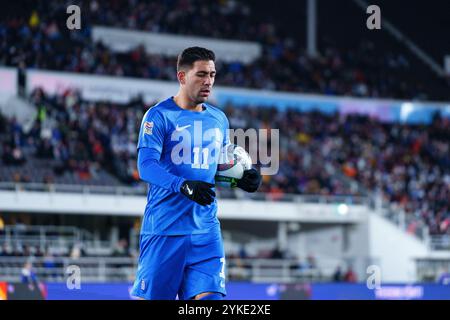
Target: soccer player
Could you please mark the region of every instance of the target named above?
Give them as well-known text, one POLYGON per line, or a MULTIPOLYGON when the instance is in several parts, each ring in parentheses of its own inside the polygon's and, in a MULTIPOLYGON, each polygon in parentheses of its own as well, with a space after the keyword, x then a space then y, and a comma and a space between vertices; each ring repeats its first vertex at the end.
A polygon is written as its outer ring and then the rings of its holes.
MULTIPOLYGON (((141 179, 149 183, 147 201, 140 234, 140 253, 136 278, 131 294, 142 299, 174 299, 178 296, 180 300, 195 299, 220 300, 226 295, 225 284, 225 258, 219 221, 217 217, 217 202, 215 197, 214 182, 220 150, 229 143, 228 128, 228 119, 222 111, 206 102, 211 92, 216 75, 215 62, 215 54, 210 50, 199 47, 191 47, 186 49, 179 55, 177 63, 177 76, 180 86, 177 95, 160 102, 147 111, 142 121, 138 144, 138 170, 141 179)), ((244 172, 244 177, 238 181, 238 187, 248 192, 255 192, 260 185, 261 175, 253 168, 244 172)))

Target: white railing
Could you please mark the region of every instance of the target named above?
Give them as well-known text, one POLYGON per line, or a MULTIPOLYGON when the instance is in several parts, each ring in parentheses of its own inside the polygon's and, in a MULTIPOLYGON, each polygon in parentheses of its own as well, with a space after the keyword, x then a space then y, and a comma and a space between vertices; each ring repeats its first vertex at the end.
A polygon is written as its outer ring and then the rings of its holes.
POLYGON ((417 277, 419 281, 428 282, 434 282, 438 281, 440 276, 444 273, 448 273, 450 270, 450 258, 444 258, 434 259, 431 258, 427 259, 417 259, 416 262, 417 273, 417 277))
MULTIPOLYGON (((26 262, 30 261, 33 265, 33 269, 40 281, 44 281, 65 282, 69 276, 69 266, 74 266, 79 267, 81 281, 92 282, 96 282, 133 281, 136 273, 138 257, 85 257, 77 259, 72 259, 68 257, 55 257, 50 260, 40 257, 0 257, 0 281, 20 281, 22 269, 26 262), (51 261, 51 267, 48 262, 51 261)), ((226 275, 228 280, 242 280, 258 282, 284 282, 307 281, 318 281, 329 280, 329 272, 324 273, 317 268, 299 268, 297 260, 291 259, 227 259, 226 275)))
POLYGON ((73 259, 69 257, 55 257, 50 259, 41 257, 0 257, 0 281, 17 281, 21 279, 22 269, 27 262, 31 262, 33 266, 33 270, 40 281, 53 281, 58 282, 65 281, 70 275, 71 270, 68 266, 74 266, 79 268, 81 281, 92 282, 119 281, 131 281, 135 274, 137 259, 129 257, 85 257, 77 259, 73 259))
POLYGON ((450 234, 445 234, 443 235, 434 235, 430 236, 430 247, 434 250, 450 250, 450 234))
POLYGON ((258 259, 254 258, 246 259, 227 259, 227 277, 232 280, 249 280, 253 282, 285 282, 308 281, 322 281, 329 278, 330 271, 325 273, 317 267, 300 267, 298 259, 258 259))
MULTIPOLYGON (((13 191, 18 193, 26 191, 31 191, 44 192, 52 194, 57 193, 71 193, 94 194, 123 195, 146 195, 147 191, 146 185, 142 183, 135 187, 123 186, 99 186, 85 185, 63 184, 26 183, 5 182, 0 182, 0 190, 13 191)), ((238 189, 225 189, 218 188, 217 193, 219 198, 225 198, 248 199, 262 201, 281 201, 303 203, 333 204, 340 203, 344 203, 348 205, 357 204, 368 204, 369 198, 364 196, 344 195, 308 195, 288 194, 278 195, 274 196, 270 194, 257 192, 250 194, 242 192, 238 189)))
POLYGON ((66 184, 55 184, 33 183, 0 182, 0 190, 13 191, 19 192, 24 191, 34 191, 52 193, 72 193, 95 194, 103 194, 126 195, 145 195, 147 191, 146 185, 140 183, 137 187, 119 186, 104 186, 88 185, 66 184))
POLYGON ((108 252, 112 251, 112 245, 110 241, 102 241, 94 238, 89 231, 72 226, 37 225, 7 225, 0 229, 0 247, 9 247, 12 249, 18 247, 30 246, 34 249, 40 249, 43 253, 48 247, 57 252, 63 254, 67 253, 69 248, 77 244, 82 244, 86 250, 93 253, 98 252, 108 252), (105 249, 110 249, 109 251, 105 249))

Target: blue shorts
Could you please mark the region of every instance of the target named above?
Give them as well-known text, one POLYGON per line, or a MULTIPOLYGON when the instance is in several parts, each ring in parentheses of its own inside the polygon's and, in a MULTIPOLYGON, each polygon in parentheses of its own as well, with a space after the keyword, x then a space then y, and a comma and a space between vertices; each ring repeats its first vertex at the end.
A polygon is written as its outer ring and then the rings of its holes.
POLYGON ((193 299, 197 295, 204 292, 217 292, 226 295, 225 284, 225 258, 221 233, 213 229, 210 233, 174 236, 154 235, 140 235, 140 253, 137 273, 131 295, 139 298, 158 300, 174 300, 177 296, 181 300, 193 299))

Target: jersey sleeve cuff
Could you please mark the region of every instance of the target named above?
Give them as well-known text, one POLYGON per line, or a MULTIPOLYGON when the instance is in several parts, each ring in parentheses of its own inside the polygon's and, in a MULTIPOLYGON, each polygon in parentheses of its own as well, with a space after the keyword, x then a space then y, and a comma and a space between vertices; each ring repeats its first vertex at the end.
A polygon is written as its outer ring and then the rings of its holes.
POLYGON ((182 185, 186 180, 185 178, 179 177, 176 182, 174 187, 175 191, 176 192, 180 192, 181 187, 182 185))

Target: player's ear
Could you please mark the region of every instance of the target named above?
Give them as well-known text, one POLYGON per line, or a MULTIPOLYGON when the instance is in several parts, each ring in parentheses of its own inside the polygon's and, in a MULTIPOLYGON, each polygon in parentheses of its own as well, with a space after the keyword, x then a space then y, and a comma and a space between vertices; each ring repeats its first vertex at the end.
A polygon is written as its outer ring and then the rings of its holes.
POLYGON ((184 70, 180 70, 178 71, 177 72, 177 78, 180 84, 183 85, 184 85, 186 81, 185 77, 186 79, 186 71, 184 70))

